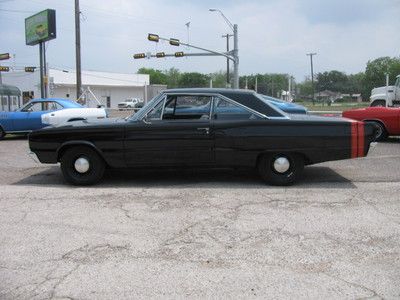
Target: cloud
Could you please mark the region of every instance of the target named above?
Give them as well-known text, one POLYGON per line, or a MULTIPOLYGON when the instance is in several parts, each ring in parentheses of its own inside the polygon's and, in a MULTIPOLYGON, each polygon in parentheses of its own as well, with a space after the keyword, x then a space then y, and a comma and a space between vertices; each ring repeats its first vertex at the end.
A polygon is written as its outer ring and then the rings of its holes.
MULTIPOLYGON (((186 1, 90 0, 81 0, 81 8, 84 19, 81 24, 82 46, 82 64, 84 69, 103 70, 121 72, 134 72, 141 67, 151 67, 159 69, 178 68, 184 71, 197 71, 207 73, 225 69, 226 60, 222 57, 176 58, 141 60, 133 60, 132 55, 139 52, 153 52, 198 51, 174 47, 162 42, 155 44, 146 40, 147 33, 154 32, 166 37, 174 37, 187 41, 187 30, 185 23, 190 22, 190 41, 194 44, 224 52, 227 41, 220 36, 230 31, 223 19, 218 13, 209 12, 208 8, 213 7, 221 9, 232 22, 239 24, 240 74, 275 72, 294 74, 299 81, 309 74, 309 59, 305 54, 311 51, 318 53, 315 59, 315 72, 335 69, 351 73, 363 71, 368 60, 381 56, 399 56, 400 36, 397 31, 400 26, 400 5, 398 0, 363 0, 333 1, 299 0, 263 1, 259 0, 241 1, 186 1)), ((57 39, 48 44, 48 60, 50 65, 73 68, 75 61, 74 34, 74 8, 72 3, 41 0, 17 0, 6 4, 8 9, 39 11, 48 7, 57 9, 57 39)), ((38 64, 37 47, 24 46, 23 19, 31 14, 6 13, 0 10, 0 25, 2 29, 2 51, 16 53, 18 61, 22 63, 38 64)))

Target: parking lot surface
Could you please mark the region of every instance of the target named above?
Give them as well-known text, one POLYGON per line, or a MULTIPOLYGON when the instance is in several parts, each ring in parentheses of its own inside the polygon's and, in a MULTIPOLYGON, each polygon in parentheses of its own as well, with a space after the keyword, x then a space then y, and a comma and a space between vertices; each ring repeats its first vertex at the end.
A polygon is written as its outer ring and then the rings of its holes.
POLYGON ((287 188, 266 186, 253 171, 208 170, 118 171, 108 172, 101 184, 93 187, 73 187, 65 184, 58 166, 38 164, 28 157, 28 145, 26 139, 7 139, 0 142, 0 299, 119 299, 191 297, 256 298, 345 298, 393 299, 400 297, 400 139, 393 139, 378 144, 366 158, 333 162, 307 167, 302 180, 297 185, 287 188))

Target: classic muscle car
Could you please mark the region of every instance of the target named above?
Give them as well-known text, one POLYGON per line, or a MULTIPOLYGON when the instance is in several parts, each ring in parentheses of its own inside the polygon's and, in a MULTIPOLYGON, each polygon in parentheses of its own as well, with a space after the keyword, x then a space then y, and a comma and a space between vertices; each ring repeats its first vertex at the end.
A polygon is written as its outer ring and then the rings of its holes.
POLYGON ((348 118, 365 122, 374 123, 377 127, 375 139, 378 141, 384 140, 386 138, 390 135, 400 135, 400 107, 368 107, 366 108, 356 109, 350 110, 343 112, 342 116, 348 118))
POLYGON ((366 156, 377 129, 371 124, 339 118, 333 118, 304 115, 289 115, 264 100, 261 95, 248 90, 208 89, 193 88, 166 90, 154 98, 135 114, 125 119, 109 119, 93 121, 79 121, 66 123, 61 126, 49 127, 33 132, 29 136, 29 147, 42 163, 55 163, 60 162, 63 175, 68 182, 77 185, 87 185, 96 183, 101 179, 106 168, 165 167, 256 167, 264 181, 276 185, 288 185, 294 183, 300 176, 304 166, 326 161, 360 157, 366 156))
POLYGON ((107 117, 104 108, 85 108, 73 101, 67 99, 55 98, 49 98, 45 99, 34 99, 30 101, 21 108, 12 112, 0 112, 0 140, 7 134, 25 134, 33 130, 36 130, 49 125, 55 125, 72 120, 81 120, 94 117, 107 117))
POLYGON ((295 103, 291 102, 287 102, 270 96, 262 95, 262 98, 267 101, 273 105, 277 106, 278 108, 287 113, 294 114, 307 114, 308 111, 305 107, 295 103))

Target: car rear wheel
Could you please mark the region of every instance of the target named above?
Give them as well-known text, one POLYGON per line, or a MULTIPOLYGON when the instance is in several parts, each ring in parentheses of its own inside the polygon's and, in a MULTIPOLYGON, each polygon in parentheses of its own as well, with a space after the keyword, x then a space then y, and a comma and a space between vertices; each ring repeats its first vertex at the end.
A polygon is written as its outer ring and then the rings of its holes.
POLYGON ((377 128, 374 140, 377 141, 381 141, 387 138, 388 135, 386 129, 383 124, 382 124, 379 122, 368 122, 374 124, 376 127, 377 128))
POLYGON ((297 154, 289 153, 276 153, 274 154, 267 154, 262 156, 259 161, 258 166, 258 170, 260 174, 264 181, 270 184, 275 185, 284 186, 293 184, 299 177, 302 172, 304 168, 304 160, 302 156, 297 154))
POLYGON ((64 177, 66 181, 74 185, 91 185, 96 183, 100 181, 103 176, 105 169, 105 164, 103 160, 96 151, 90 148, 83 146, 78 146, 67 149, 61 158, 61 169, 64 177))

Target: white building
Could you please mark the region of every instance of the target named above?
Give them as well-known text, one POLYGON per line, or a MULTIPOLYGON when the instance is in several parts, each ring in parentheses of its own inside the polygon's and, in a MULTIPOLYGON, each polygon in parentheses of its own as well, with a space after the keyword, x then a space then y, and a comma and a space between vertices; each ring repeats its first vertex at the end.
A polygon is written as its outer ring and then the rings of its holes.
MULTIPOLYGON (((132 74, 91 71, 82 71, 82 89, 85 91, 89 87, 96 97, 105 107, 116 108, 118 103, 128 98, 139 98, 147 100, 148 87, 150 79, 148 74, 132 74)), ((49 69, 48 97, 61 98, 76 100, 76 73, 72 70, 65 70, 49 69)), ((24 103, 33 98, 40 98, 40 73, 37 68, 33 73, 18 71, 6 73, 2 73, 3 83, 16 86, 22 91, 24 103)), ((96 105, 94 99, 89 96, 88 103, 91 106, 96 105)))

